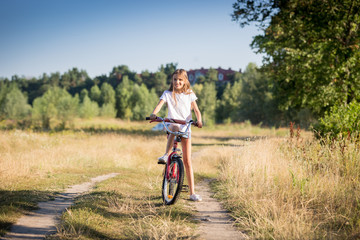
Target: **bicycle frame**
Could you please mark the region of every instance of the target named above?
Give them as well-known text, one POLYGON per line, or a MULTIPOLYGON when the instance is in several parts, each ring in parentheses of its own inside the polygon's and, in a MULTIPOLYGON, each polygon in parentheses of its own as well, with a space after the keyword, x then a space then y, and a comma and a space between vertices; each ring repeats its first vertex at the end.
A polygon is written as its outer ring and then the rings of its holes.
MULTIPOLYGON (((188 134, 191 124, 192 124, 196 125, 194 121, 192 120, 188 121, 188 122, 181 120, 174 119, 168 118, 164 118, 158 117, 154 120, 151 120, 150 123, 153 122, 162 122, 166 130, 169 134, 173 134, 175 137, 172 151, 173 150, 169 156, 167 162, 167 179, 168 179, 171 177, 169 176, 170 172, 170 163, 173 156, 177 154, 176 151, 178 143, 179 142, 181 142, 182 141, 177 138, 182 137, 188 134), (173 123, 187 125, 186 130, 183 132, 180 131, 174 132, 169 129, 166 123, 168 122, 169 123, 173 123)), ((175 171, 172 171, 173 175, 174 178, 175 176, 175 171)))

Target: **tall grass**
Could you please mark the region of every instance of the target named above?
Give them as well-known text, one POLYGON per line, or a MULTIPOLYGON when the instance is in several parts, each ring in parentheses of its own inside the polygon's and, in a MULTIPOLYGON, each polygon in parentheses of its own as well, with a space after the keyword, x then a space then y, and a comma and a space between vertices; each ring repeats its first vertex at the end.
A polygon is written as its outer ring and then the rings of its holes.
POLYGON ((305 140, 301 139, 295 140, 264 139, 252 143, 245 147, 229 150, 217 156, 220 163, 220 172, 217 195, 225 200, 228 207, 233 213, 239 227, 247 232, 252 237, 258 239, 342 239, 348 237, 359 237, 360 227, 360 148, 358 142, 347 140, 341 142, 325 143, 315 139, 305 140))
MULTIPOLYGON (((4 234, 7 229, 23 214, 30 210, 36 209, 37 202, 47 200, 70 185, 88 181, 91 177, 112 172, 132 171, 137 168, 139 177, 145 173, 152 173, 156 176, 161 174, 161 170, 156 163, 155 157, 163 153, 164 137, 155 135, 149 136, 123 131, 119 122, 117 126, 108 127, 103 133, 100 127, 97 132, 79 130, 58 132, 40 132, 13 130, 9 131, 0 131, 0 235, 4 234)), ((150 181, 146 181, 146 185, 151 184, 153 177, 150 181)), ((135 187, 129 184, 129 188, 135 187)))
MULTIPOLYGON (((106 172, 110 172, 120 168, 130 168, 138 166, 145 166, 141 163, 148 163, 154 154, 161 154, 163 149, 159 148, 161 137, 153 137, 150 142, 149 137, 139 136, 130 136, 119 134, 93 134, 77 132, 64 132, 51 134, 19 131, 0 132, 0 176, 1 188, 6 189, 27 189, 31 186, 38 186, 41 181, 45 183, 61 175, 70 174, 72 179, 76 174, 86 178, 106 172)), ((146 164, 146 167, 152 167, 152 164, 146 164)), ((76 182, 81 179, 75 179, 76 182)), ((65 185, 70 183, 66 182, 65 185)))

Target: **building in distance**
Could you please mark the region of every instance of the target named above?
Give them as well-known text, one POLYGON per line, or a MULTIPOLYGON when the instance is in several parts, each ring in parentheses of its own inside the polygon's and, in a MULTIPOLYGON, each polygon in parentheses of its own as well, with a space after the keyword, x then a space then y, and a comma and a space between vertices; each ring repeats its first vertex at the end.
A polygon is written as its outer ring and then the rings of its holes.
MULTIPOLYGON (((189 80, 191 85, 195 84, 197 81, 199 77, 204 76, 204 78, 209 70, 209 69, 202 68, 200 69, 191 69, 187 71, 188 77, 189 80)), ((241 74, 241 68, 239 71, 235 71, 230 68, 229 69, 225 69, 218 67, 220 68, 215 69, 213 69, 217 71, 217 75, 218 81, 224 82, 227 81, 231 80, 231 76, 237 72, 240 72, 241 74)))

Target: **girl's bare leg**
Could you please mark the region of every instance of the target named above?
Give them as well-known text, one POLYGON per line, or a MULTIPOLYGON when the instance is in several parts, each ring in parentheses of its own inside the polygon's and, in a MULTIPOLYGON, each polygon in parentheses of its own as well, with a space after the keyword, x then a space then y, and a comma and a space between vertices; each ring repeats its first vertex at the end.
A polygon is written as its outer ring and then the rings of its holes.
MULTIPOLYGON (((166 149, 165 153, 169 155, 171 153, 171 149, 173 145, 174 141, 174 138, 175 136, 171 134, 168 137, 167 142, 166 149)), ((174 125, 170 125, 169 127, 169 131, 170 130, 174 132, 179 131, 180 128, 178 126, 174 125)))
POLYGON ((187 178, 190 192, 190 196, 191 195, 195 193, 194 188, 194 178, 192 165, 191 158, 191 139, 182 138, 182 142, 181 140, 182 145, 183 157, 185 168, 187 178))

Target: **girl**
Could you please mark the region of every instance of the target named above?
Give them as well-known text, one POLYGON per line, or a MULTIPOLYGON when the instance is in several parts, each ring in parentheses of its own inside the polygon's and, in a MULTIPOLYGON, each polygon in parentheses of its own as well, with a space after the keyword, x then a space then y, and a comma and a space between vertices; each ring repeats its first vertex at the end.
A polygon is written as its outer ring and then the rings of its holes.
MULTIPOLYGON (((150 116, 151 121, 152 120, 156 119, 156 115, 160 110, 164 103, 167 103, 168 111, 168 118, 190 121, 192 117, 191 109, 193 109, 197 119, 197 127, 202 128, 201 114, 196 103, 197 98, 193 91, 190 88, 190 83, 188 80, 187 72, 183 69, 177 69, 172 75, 172 81, 168 90, 164 91, 157 105, 150 116)), ((191 160, 191 129, 189 129, 189 138, 182 137, 181 141, 183 153, 183 158, 187 177, 190 191, 190 200, 195 201, 202 201, 201 197, 194 192, 194 178, 191 160)), ((170 134, 167 141, 166 150, 164 155, 158 159, 158 163, 165 164, 168 156, 170 153, 172 144, 174 140, 174 135, 170 134)), ((185 131, 187 125, 174 124, 170 124, 169 129, 172 131, 185 131)))

